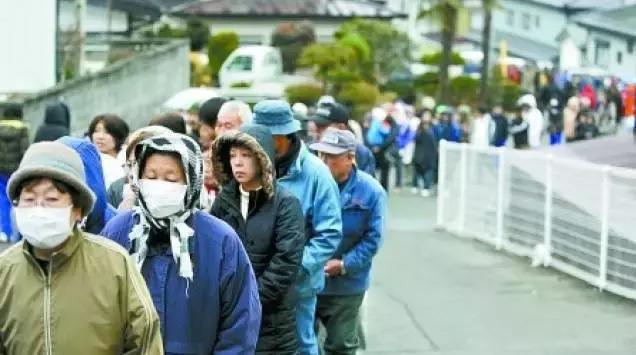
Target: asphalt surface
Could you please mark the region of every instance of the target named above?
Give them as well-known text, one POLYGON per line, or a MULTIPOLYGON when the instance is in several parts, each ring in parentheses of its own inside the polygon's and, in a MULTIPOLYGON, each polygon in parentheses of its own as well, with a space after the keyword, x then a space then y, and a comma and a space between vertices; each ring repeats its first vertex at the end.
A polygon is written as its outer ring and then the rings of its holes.
POLYGON ((435 230, 435 200, 412 195, 404 191, 392 194, 385 242, 376 259, 372 287, 368 294, 364 322, 366 328, 367 354, 514 355, 563 355, 636 354, 636 302, 617 297, 551 269, 531 267, 528 259, 503 254, 480 242, 455 236, 435 230))
MULTIPOLYGON (((372 286, 367 296, 364 319, 367 347, 365 354, 512 355, 636 355, 636 302, 601 292, 583 282, 545 268, 531 268, 529 260, 500 253, 485 244, 435 230, 435 200, 412 195, 404 191, 390 196, 389 217, 385 242, 376 259, 372 286)), ((0 251, 6 246, 0 243, 0 251)))

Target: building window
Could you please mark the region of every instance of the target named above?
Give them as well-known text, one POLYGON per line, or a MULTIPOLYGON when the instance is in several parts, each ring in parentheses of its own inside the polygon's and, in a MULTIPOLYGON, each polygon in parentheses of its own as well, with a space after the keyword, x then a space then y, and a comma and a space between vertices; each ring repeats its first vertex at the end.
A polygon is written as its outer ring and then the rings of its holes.
POLYGON ((508 11, 507 9, 507 19, 506 21, 507 25, 512 26, 514 26, 514 11, 509 9, 508 11))
POLYGON ((629 39, 627 43, 627 50, 628 54, 633 54, 634 46, 634 40, 629 39))
POLYGON ((539 15, 536 15, 535 18, 535 24, 537 28, 540 27, 541 23, 539 15))
POLYGON ((531 18, 530 14, 526 13, 525 12, 522 16, 522 28, 529 31, 530 27, 531 18))
POLYGON ((617 64, 620 64, 618 65, 622 64, 622 52, 617 52, 617 59, 616 57, 617 64))
POLYGON ((605 68, 609 67, 610 55, 610 44, 608 41, 600 40, 595 40, 595 54, 594 58, 595 60, 595 64, 605 68))

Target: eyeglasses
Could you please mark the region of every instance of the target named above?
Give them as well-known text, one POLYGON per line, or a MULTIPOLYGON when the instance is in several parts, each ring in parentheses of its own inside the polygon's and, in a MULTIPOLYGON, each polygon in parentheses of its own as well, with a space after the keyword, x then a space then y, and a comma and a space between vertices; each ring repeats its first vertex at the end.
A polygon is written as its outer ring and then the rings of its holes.
POLYGON ((41 207, 46 208, 60 208, 69 206, 69 200, 62 198, 46 198, 42 200, 35 199, 35 198, 28 197, 26 198, 21 198, 13 202, 16 207, 31 208, 41 207))

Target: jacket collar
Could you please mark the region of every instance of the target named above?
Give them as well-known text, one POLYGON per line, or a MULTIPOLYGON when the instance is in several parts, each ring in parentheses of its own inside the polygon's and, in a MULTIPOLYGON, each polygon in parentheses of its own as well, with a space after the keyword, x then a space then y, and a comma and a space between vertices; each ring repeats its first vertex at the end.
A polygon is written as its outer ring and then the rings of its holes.
MULTIPOLYGON (((71 258, 78 248, 83 241, 84 238, 82 232, 77 228, 75 228, 72 234, 68 239, 64 247, 60 250, 52 254, 51 259, 48 261, 53 263, 56 267, 64 263, 71 258)), ((35 255, 33 253, 33 248, 26 240, 23 244, 23 252, 30 255, 35 259, 35 255)))
POLYGON ((340 192, 340 198, 341 206, 345 207, 350 204, 356 202, 353 201, 354 189, 357 184, 358 180, 358 175, 357 168, 354 163, 347 182, 343 189, 340 192))

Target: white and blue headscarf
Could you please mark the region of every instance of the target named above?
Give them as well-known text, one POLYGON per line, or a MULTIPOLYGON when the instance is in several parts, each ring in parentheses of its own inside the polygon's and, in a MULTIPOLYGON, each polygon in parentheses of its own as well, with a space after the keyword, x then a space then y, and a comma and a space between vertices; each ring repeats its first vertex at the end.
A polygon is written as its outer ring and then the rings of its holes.
POLYGON ((150 231, 153 227, 160 230, 169 230, 170 242, 174 260, 179 266, 179 275, 192 282, 193 270, 189 250, 189 238, 194 235, 194 230, 186 224, 187 219, 197 210, 199 203, 203 181, 203 165, 201 151, 197 143, 191 138, 183 134, 171 133, 152 137, 142 141, 135 148, 135 155, 136 163, 133 172, 133 184, 137 186, 136 191, 139 203, 134 210, 138 221, 133 228, 129 236, 132 246, 132 256, 140 270, 148 251, 147 243, 150 231), (174 153, 180 156, 185 175, 187 187, 183 210, 176 214, 167 218, 157 219, 152 216, 147 207, 139 188, 139 180, 142 174, 141 168, 145 160, 152 154, 157 152, 174 153))

